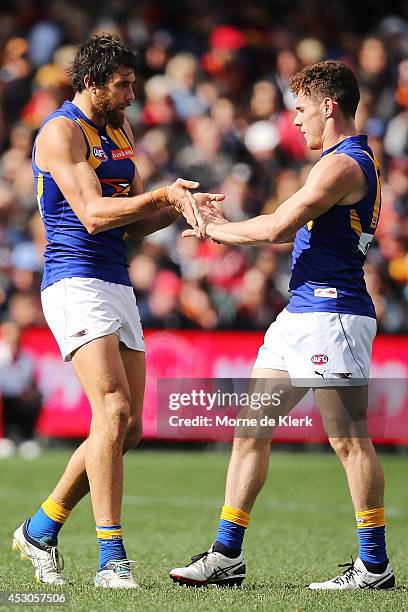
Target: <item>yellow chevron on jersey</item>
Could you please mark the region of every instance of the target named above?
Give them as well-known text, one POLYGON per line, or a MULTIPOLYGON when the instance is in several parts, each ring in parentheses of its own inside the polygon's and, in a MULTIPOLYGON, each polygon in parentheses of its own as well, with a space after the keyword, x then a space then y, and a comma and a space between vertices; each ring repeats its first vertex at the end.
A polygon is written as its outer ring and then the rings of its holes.
POLYGON ((116 160, 130 158, 135 165, 136 163, 133 147, 127 137, 121 129, 114 129, 107 125, 107 133, 110 138, 118 145, 118 149, 112 151, 112 159, 116 160))
POLYGON ((87 161, 95 171, 102 162, 107 160, 107 157, 102 147, 101 139, 97 129, 85 122, 82 118, 79 117, 74 120, 80 127, 83 133, 87 146, 87 161))
MULTIPOLYGON (((80 127, 83 133, 87 146, 87 160, 95 171, 99 167, 102 162, 108 161, 108 157, 104 149, 101 136, 98 129, 92 126, 80 117, 74 120, 80 127)), ((136 162, 132 145, 120 128, 115 129, 107 126, 106 132, 110 139, 117 145, 117 149, 110 149, 112 161, 119 161, 124 159, 128 159, 132 160, 135 166, 136 162)))

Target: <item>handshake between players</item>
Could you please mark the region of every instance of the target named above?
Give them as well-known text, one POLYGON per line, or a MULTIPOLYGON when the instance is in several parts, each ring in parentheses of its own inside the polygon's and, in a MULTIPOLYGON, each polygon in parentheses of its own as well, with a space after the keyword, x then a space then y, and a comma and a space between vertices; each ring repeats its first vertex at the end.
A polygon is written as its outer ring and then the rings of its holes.
POLYGON ((189 199, 193 213, 194 211, 195 222, 191 223, 189 219, 185 216, 187 221, 191 224, 191 229, 184 230, 182 234, 183 237, 195 236, 199 237, 212 239, 210 235, 206 232, 210 223, 218 223, 216 224, 228 223, 227 218, 226 220, 213 202, 219 202, 225 199, 225 195, 220 193, 205 193, 199 192, 192 194, 188 189, 186 193, 189 199))

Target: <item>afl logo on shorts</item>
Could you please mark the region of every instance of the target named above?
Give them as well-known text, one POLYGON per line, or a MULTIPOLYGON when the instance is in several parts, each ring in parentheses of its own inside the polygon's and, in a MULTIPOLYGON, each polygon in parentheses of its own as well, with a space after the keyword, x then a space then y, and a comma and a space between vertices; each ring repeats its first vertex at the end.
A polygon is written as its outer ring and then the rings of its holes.
POLYGON ((329 361, 329 357, 325 354, 316 354, 311 357, 311 359, 312 363, 317 366, 323 365, 327 363, 329 361))
POLYGON ((109 159, 108 158, 102 147, 96 146, 94 146, 92 151, 95 158, 101 161, 106 161, 109 159))

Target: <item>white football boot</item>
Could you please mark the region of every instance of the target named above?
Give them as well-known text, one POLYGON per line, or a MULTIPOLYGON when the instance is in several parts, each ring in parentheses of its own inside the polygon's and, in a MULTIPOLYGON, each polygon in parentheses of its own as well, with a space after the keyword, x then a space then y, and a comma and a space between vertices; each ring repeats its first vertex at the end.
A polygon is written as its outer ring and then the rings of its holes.
POLYGON ((209 551, 192 557, 192 562, 186 566, 172 569, 170 573, 170 578, 175 582, 184 585, 199 587, 208 585, 227 586, 240 586, 245 577, 246 573, 246 567, 242 551, 236 558, 230 558, 225 556, 219 552, 214 552, 211 547, 209 551))
POLYGON ((319 583, 311 583, 308 589, 315 590, 338 590, 373 589, 388 589, 395 586, 395 577, 392 566, 389 562, 387 567, 383 573, 379 574, 369 572, 366 568, 362 560, 358 557, 354 562, 352 558, 352 563, 340 565, 338 566, 347 568, 342 574, 332 579, 319 583))
POLYGON ((40 541, 34 540, 28 533, 27 528, 28 518, 13 534, 12 550, 19 552, 22 560, 29 559, 35 568, 35 576, 38 583, 50 584, 59 586, 67 583, 67 580, 63 574, 64 563, 63 558, 58 551, 57 546, 45 538, 40 541))
POLYGON ((111 560, 106 564, 104 568, 98 571, 94 579, 95 586, 104 588, 115 589, 135 589, 140 587, 135 580, 130 569, 130 563, 135 564, 135 561, 127 560, 111 560))

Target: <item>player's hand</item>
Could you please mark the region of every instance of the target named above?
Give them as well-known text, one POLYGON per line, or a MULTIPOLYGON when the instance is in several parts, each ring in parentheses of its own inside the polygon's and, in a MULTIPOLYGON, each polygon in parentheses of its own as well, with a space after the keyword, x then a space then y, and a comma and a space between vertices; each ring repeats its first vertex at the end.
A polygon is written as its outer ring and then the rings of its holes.
POLYGON ((213 202, 225 200, 225 194, 207 193, 197 193, 193 194, 189 193, 189 197, 198 223, 198 227, 191 229, 185 230, 182 234, 183 237, 196 236, 206 237, 206 227, 208 223, 227 223, 228 221, 223 216, 213 202))
POLYGON ((177 210, 183 214, 189 224, 194 228, 198 228, 198 222, 192 203, 189 190, 199 187, 199 183, 194 181, 190 181, 180 178, 179 178, 167 188, 167 197, 169 204, 174 206, 177 210))

